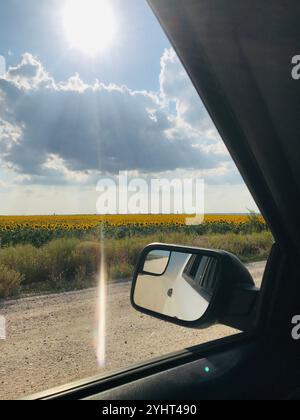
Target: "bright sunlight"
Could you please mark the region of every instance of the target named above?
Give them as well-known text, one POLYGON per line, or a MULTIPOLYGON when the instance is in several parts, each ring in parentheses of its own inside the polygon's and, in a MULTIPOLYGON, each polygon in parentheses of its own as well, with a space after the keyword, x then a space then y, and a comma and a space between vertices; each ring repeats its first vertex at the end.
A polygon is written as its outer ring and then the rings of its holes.
POLYGON ((69 44, 72 48, 76 48, 89 55, 94 56, 108 47, 112 41, 116 31, 116 24, 115 17, 108 0, 66 0, 66 5, 64 11, 64 25, 69 44))

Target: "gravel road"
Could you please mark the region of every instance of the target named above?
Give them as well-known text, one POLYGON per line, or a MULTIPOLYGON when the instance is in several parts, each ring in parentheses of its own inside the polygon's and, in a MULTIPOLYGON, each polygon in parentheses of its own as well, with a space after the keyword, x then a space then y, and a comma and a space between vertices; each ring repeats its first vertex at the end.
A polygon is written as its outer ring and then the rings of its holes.
MULTIPOLYGON (((38 297, 33 297, 4 302, 0 307, 0 315, 6 319, 6 340, 0 340, 0 399, 19 398, 54 387, 117 369, 178 350, 233 334, 235 330, 222 326, 218 326, 202 331, 189 330, 147 317, 133 310, 129 302, 130 283, 122 283, 109 286, 107 301, 106 344, 106 362, 104 368, 99 367, 96 356, 97 330, 97 289, 38 297)), ((248 267, 259 286, 261 282, 265 262, 248 264, 248 267)))

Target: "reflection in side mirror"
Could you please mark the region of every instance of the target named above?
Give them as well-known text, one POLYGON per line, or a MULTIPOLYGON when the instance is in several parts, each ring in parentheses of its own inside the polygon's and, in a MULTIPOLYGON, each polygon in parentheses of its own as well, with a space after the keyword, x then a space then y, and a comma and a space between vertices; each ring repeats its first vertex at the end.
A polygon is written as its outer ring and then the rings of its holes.
POLYGON ((171 253, 169 251, 157 250, 153 250, 148 253, 144 264, 143 271, 144 273, 148 273, 150 275, 160 276, 164 274, 166 270, 169 263, 171 253))
POLYGON ((248 330, 252 329, 256 319, 255 314, 256 304, 259 292, 249 272, 237 257, 225 251, 217 251, 163 244, 153 244, 146 247, 142 252, 138 261, 134 275, 131 293, 131 301, 134 308, 139 311, 164 320, 189 327, 204 328, 217 323, 222 323, 237 329, 248 330))
POLYGON ((197 252, 193 253, 157 250, 152 250, 146 256, 143 268, 138 274, 135 285, 134 298, 134 302, 139 306, 150 311, 183 321, 195 321, 200 319, 205 313, 213 296, 218 276, 218 257, 207 255, 197 252))

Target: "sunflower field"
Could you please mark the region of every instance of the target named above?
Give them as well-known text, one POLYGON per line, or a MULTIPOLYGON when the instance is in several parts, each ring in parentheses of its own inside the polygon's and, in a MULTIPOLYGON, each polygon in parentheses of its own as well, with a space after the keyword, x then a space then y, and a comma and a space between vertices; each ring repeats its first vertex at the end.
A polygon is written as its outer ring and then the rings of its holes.
POLYGON ((101 216, 97 215, 43 216, 0 216, 0 247, 12 245, 25 244, 30 244, 37 247, 41 246, 54 239, 66 238, 70 238, 74 237, 80 239, 92 237, 95 238, 123 238, 137 236, 153 235, 153 234, 178 232, 185 233, 194 233, 200 235, 211 233, 245 233, 260 232, 267 229, 266 224, 261 216, 252 213, 248 215, 206 215, 202 224, 195 226, 186 226, 186 215, 115 215, 101 216))

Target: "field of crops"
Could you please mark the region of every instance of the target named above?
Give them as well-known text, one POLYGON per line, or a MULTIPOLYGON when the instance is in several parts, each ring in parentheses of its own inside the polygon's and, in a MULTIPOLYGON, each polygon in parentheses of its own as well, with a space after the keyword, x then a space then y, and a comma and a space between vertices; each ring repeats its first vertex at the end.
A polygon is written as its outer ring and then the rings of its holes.
POLYGON ((89 215, 51 216, 0 216, 0 247, 12 246, 29 244, 38 247, 42 246, 52 240, 64 238, 76 238, 82 240, 98 240, 104 237, 117 239, 169 233, 193 234, 200 235, 215 233, 219 234, 232 233, 245 233, 260 232, 266 228, 262 218, 254 214, 248 215, 206 215, 203 224, 192 226, 186 225, 186 215, 132 215, 124 216, 120 215, 110 216, 89 215))
MULTIPOLYGON (((85 230, 92 229, 104 223, 113 226, 140 225, 168 225, 181 226, 185 225, 186 217, 185 215, 111 215, 106 216, 92 215, 82 215, 60 216, 52 215, 54 216, 0 216, 0 230, 4 231, 21 228, 58 230, 56 229, 71 230, 85 230)), ((204 223, 225 223, 242 224, 248 221, 249 215, 227 215, 215 214, 205 216, 204 223)), ((263 220, 260 216, 259 218, 263 223, 263 220)))

